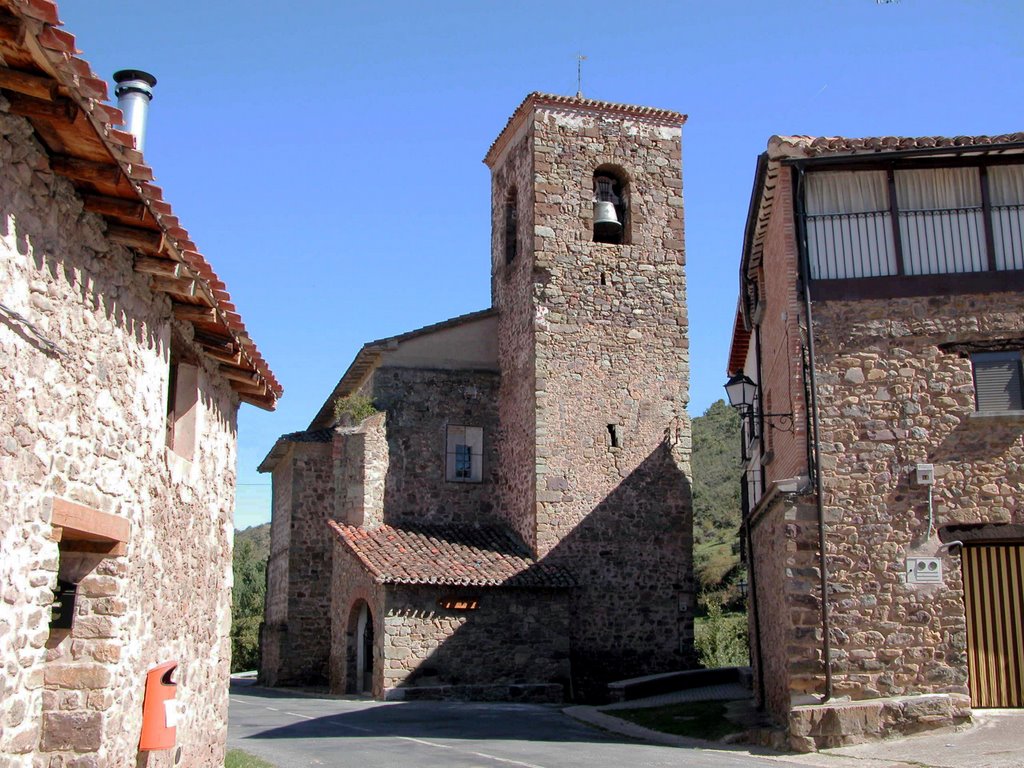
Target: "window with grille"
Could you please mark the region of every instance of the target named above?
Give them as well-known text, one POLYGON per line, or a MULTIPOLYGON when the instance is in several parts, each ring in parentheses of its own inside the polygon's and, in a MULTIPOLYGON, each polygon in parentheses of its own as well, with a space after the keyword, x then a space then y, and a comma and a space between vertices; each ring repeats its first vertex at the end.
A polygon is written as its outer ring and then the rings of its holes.
POLYGON ((451 425, 447 429, 446 452, 446 480, 454 482, 478 483, 482 481, 482 462, 483 456, 482 447, 483 429, 479 427, 451 425))
POLYGON ((980 352, 971 354, 976 397, 976 411, 981 412, 999 412, 1024 410, 1024 372, 1022 372, 1022 354, 1020 350, 995 352, 980 352))

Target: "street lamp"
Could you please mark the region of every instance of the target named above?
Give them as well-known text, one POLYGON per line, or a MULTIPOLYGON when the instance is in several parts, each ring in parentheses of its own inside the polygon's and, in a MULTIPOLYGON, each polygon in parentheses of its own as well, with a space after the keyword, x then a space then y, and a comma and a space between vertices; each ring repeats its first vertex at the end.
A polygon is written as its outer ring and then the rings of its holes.
POLYGON ((749 434, 754 437, 759 437, 756 417, 769 422, 773 419, 778 419, 780 423, 775 426, 785 431, 793 431, 793 413, 756 413, 756 409, 758 385, 743 373, 739 372, 731 377, 724 386, 731 406, 737 410, 742 418, 749 418, 749 434))

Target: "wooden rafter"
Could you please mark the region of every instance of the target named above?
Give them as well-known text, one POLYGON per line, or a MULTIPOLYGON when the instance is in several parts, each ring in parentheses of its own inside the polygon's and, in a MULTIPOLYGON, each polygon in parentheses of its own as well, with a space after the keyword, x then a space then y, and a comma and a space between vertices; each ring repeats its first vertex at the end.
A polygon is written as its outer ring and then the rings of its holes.
POLYGON ((78 107, 71 99, 57 98, 51 101, 14 92, 7 95, 10 106, 10 111, 14 114, 30 118, 38 118, 46 120, 73 123, 79 111, 78 107))
POLYGON ((58 82, 50 78, 4 67, 0 67, 0 88, 48 101, 54 101, 58 96, 58 82))
POLYGON ((51 159, 51 169, 57 174, 78 181, 116 185, 121 179, 122 175, 120 167, 114 163, 100 162, 62 155, 53 155, 51 159))
POLYGON ((182 297, 191 297, 196 295, 196 281, 192 279, 156 275, 151 277, 151 286, 153 290, 160 291, 182 297))
POLYGON ((141 250, 145 253, 156 255, 161 253, 164 247, 164 237, 161 231, 115 224, 109 224, 107 228, 107 236, 111 241, 141 250))
POLYGON ((136 255, 134 262, 134 268, 136 272, 145 274, 172 277, 179 277, 183 274, 184 266, 179 262, 170 259, 158 258, 140 255, 136 255))
POLYGON ((82 196, 85 209, 92 212, 110 216, 116 216, 141 220, 145 217, 146 211, 144 204, 135 199, 128 199, 85 193, 82 196))
POLYGON ((174 302, 173 305, 173 313, 176 318, 183 321, 196 322, 214 323, 218 322, 218 316, 216 310, 212 308, 174 302))

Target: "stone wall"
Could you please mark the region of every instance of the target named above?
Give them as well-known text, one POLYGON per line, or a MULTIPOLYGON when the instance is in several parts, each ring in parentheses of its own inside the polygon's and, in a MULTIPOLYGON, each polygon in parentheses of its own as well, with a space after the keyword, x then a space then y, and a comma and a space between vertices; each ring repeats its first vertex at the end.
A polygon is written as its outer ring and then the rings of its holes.
POLYGON ((146 670, 163 661, 177 660, 181 718, 176 732, 181 751, 155 752, 149 766, 185 765, 212 768, 223 765, 228 679, 236 396, 190 342, 191 327, 172 323, 169 301, 151 294, 146 278, 133 272, 131 252, 106 240, 100 217, 87 213, 70 185, 52 173, 25 120, 8 115, 0 99, 0 301, 4 306, 0 321, 0 547, 0 763, 11 768, 71 766, 93 768, 136 765, 146 670), (51 501, 60 497, 131 522, 125 556, 75 553, 52 539, 51 501), (199 398, 195 461, 186 461, 165 448, 168 364, 173 325, 178 351, 199 361, 199 398), (50 606, 58 575, 80 582, 73 628, 49 631, 50 606))
POLYGON ((498 417, 497 406, 499 377, 493 372, 402 368, 380 368, 373 374, 373 399, 376 406, 386 412, 387 452, 387 474, 384 483, 384 522, 390 525, 419 524, 472 524, 493 521, 495 514, 495 491, 498 474, 498 417), (483 457, 482 482, 453 482, 445 479, 446 434, 448 425, 483 427, 483 457))
POLYGON ((274 470, 274 496, 283 500, 280 506, 275 502, 271 531, 271 560, 268 565, 267 611, 262 635, 265 656, 261 661, 261 679, 271 685, 326 684, 330 651, 330 616, 327 610, 330 600, 332 535, 326 523, 335 513, 333 450, 331 442, 293 442, 274 470), (286 549, 276 549, 281 541, 286 549))
POLYGON ((259 680, 263 685, 277 686, 280 674, 288 660, 287 633, 289 590, 289 555, 291 524, 293 464, 290 450, 275 466, 272 476, 272 517, 270 551, 267 564, 266 591, 264 603, 264 618, 260 631, 260 661, 259 680))
POLYGON ((373 528, 383 523, 386 482, 390 459, 388 450, 386 413, 379 413, 364 420, 356 427, 339 429, 334 442, 334 465, 336 509, 335 519, 342 523, 373 528))
POLYGON ((502 432, 499 448, 501 472, 499 476, 498 513, 521 537, 534 552, 537 546, 535 466, 536 462, 536 433, 535 398, 536 384, 534 287, 534 221, 535 217, 534 158, 532 151, 532 125, 527 124, 512 140, 492 172, 491 197, 491 282, 492 304, 498 311, 498 350, 502 374, 499 409, 502 432), (505 205, 514 191, 517 204, 517 256, 507 263, 505 248, 505 205))
POLYGON ((372 695, 377 698, 383 697, 389 678, 385 678, 383 654, 385 587, 375 582, 358 561, 353 552, 330 531, 334 549, 333 555, 330 611, 333 618, 330 631, 330 691, 337 694, 355 693, 354 682, 349 679, 349 655, 355 638, 351 618, 361 601, 369 606, 373 624, 374 645, 372 667, 372 695))
POLYGON ((939 531, 948 525, 1024 523, 1024 442, 1024 417, 977 417, 970 360, 939 345, 1019 337, 1024 326, 1024 307, 1016 294, 993 294, 877 300, 819 302, 815 307, 823 460, 823 478, 829 541, 829 566, 834 597, 836 648, 836 692, 858 698, 925 693, 967 693, 966 630, 959 557, 940 549, 939 531), (941 557, 943 581, 934 585, 905 583, 904 568, 906 556, 941 557), (928 489, 911 483, 911 473, 918 462, 934 464, 936 481, 932 491, 933 525, 928 529, 928 489))
POLYGON ((692 531, 689 477, 690 427, 686 414, 688 363, 679 128, 579 109, 541 106, 495 164, 492 199, 497 230, 508 186, 530 184, 533 208, 520 211, 519 228, 532 242, 511 266, 504 263, 503 234, 492 237, 495 303, 499 310, 503 425, 510 440, 535 437, 534 457, 518 454, 512 445, 502 449, 510 473, 502 503, 515 510, 515 521, 534 520, 537 555, 567 567, 581 583, 574 600, 573 651, 577 688, 586 695, 602 695, 604 681, 687 665, 691 658, 693 589, 690 562, 692 531), (630 245, 592 242, 593 173, 601 165, 615 165, 629 182, 632 228, 630 245), (532 489, 535 507, 527 511, 532 489))
POLYGON ((569 692, 569 598, 566 590, 487 587, 453 587, 389 585, 387 589, 382 652, 385 697, 390 698, 421 698, 518 699, 562 701, 569 692), (476 610, 450 610, 439 605, 439 599, 475 600, 476 610))

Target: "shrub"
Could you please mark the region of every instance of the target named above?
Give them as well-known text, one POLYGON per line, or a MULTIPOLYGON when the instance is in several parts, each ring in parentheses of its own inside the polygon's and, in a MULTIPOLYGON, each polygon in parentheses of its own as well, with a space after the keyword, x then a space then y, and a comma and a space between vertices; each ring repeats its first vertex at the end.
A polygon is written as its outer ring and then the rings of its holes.
POLYGON ((371 398, 358 394, 352 394, 334 401, 334 417, 339 424, 349 426, 358 424, 366 418, 379 412, 374 406, 371 398))
POLYGON ((745 613, 724 613, 722 606, 714 601, 707 601, 707 617, 696 619, 695 626, 695 644, 701 664, 707 668, 738 666, 745 666, 749 664, 747 617, 745 613))

